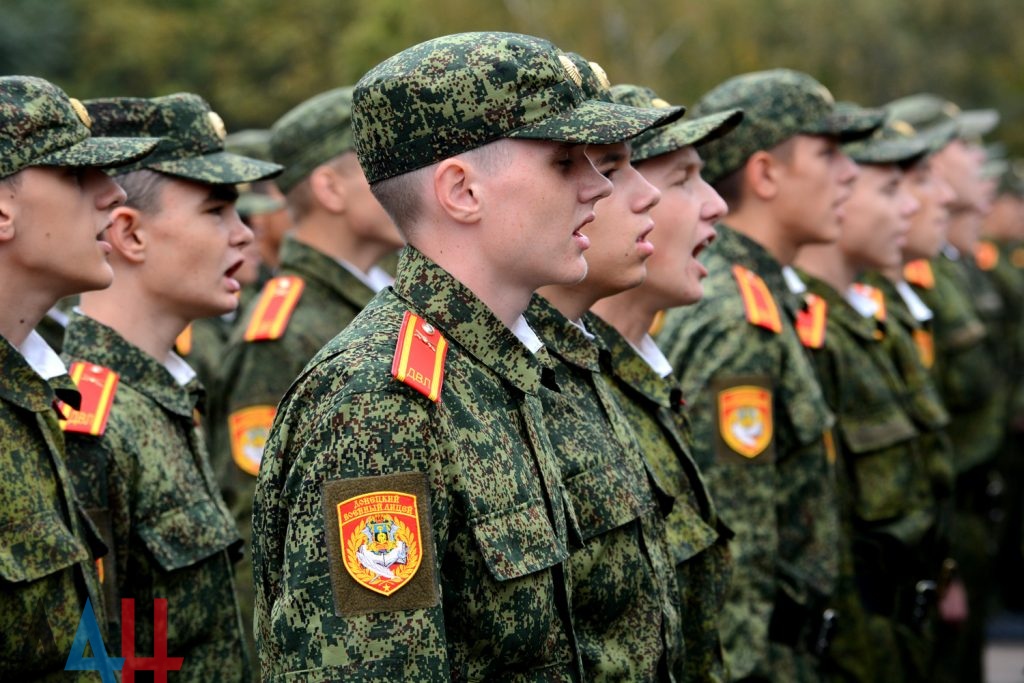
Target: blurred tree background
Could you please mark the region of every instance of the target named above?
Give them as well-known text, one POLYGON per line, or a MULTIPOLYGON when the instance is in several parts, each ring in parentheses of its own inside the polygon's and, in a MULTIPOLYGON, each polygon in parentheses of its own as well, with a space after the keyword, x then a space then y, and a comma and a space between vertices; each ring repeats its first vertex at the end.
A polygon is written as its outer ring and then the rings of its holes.
POLYGON ((0 7, 0 74, 26 73, 47 77, 78 98, 120 95, 153 96, 187 89, 205 96, 233 129, 268 126, 283 112, 318 91, 355 82, 365 70, 404 47, 441 34, 469 30, 509 30, 540 35, 602 64, 612 81, 648 84, 671 102, 689 103, 715 84, 736 73, 779 66, 801 69, 821 79, 837 97, 874 105, 916 91, 934 91, 968 108, 995 107, 1004 119, 993 138, 1005 142, 1014 155, 1024 155, 1024 40, 1024 0, 1009 0, 617 0, 385 0, 59 0, 2 0, 0 7))

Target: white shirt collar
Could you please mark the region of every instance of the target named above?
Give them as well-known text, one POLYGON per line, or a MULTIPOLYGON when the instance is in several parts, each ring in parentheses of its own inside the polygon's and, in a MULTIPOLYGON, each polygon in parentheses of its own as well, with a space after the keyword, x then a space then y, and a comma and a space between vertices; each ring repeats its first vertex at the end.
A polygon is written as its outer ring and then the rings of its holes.
POLYGON ((364 272, 348 262, 342 259, 338 259, 339 264, 374 292, 379 292, 393 284, 394 278, 384 270, 378 266, 373 266, 368 272, 364 272))
POLYGON ((792 293, 798 295, 803 294, 808 290, 805 284, 793 268, 787 265, 782 267, 782 273, 786 284, 792 293))
POLYGON ((582 320, 569 321, 580 330, 588 341, 592 341, 597 338, 587 330, 582 320))
POLYGON ((69 321, 69 316, 58 307, 54 306, 47 311, 46 316, 58 323, 61 327, 66 328, 69 321))
POLYGON ((532 329, 524 316, 520 315, 516 320, 511 329, 512 333, 529 349, 531 353, 535 354, 543 347, 543 343, 532 329))
POLYGON ((29 334, 25 340, 18 349, 32 369, 45 380, 67 374, 67 369, 58 355, 34 329, 29 334))
POLYGON ((941 250, 944 255, 949 259, 955 261, 960 259, 961 253, 955 246, 950 243, 946 243, 941 250))
POLYGON ((844 298, 863 318, 874 318, 878 312, 879 304, 874 299, 860 291, 853 284, 846 290, 844 298))
POLYGON ((189 364, 172 350, 167 359, 163 364, 179 385, 184 386, 188 384, 197 374, 189 364))
POLYGON ((906 281, 901 280, 894 285, 897 291, 907 306, 913 317, 920 322, 927 322, 933 318, 933 312, 924 302, 906 281))
POLYGON ((641 341, 639 346, 629 343, 634 350, 659 376, 663 378, 667 377, 671 374, 673 369, 671 364, 649 334, 645 334, 641 341))

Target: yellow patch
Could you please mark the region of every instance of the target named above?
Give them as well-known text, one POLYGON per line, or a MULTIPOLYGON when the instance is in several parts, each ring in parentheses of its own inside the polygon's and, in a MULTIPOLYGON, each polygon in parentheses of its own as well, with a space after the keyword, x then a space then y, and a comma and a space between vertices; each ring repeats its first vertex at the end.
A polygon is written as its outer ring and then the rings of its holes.
POLYGON ((187 356, 191 353, 192 347, 192 329, 193 331, 192 323, 189 323, 176 338, 175 343, 175 351, 182 357, 187 356))
POLYGON ((770 390, 758 386, 743 385, 721 390, 718 395, 718 409, 720 433, 727 446, 740 455, 752 459, 763 453, 772 441, 773 429, 772 395, 770 390))
POLYGON ((422 538, 416 495, 395 491, 373 491, 350 498, 337 504, 340 549, 344 565, 349 574, 359 585, 388 597, 407 584, 417 572, 423 557, 422 538))
POLYGON ((276 407, 268 405, 259 405, 245 408, 231 413, 228 419, 231 442, 231 449, 233 460, 240 469, 253 476, 257 475, 265 447, 276 412, 276 407))

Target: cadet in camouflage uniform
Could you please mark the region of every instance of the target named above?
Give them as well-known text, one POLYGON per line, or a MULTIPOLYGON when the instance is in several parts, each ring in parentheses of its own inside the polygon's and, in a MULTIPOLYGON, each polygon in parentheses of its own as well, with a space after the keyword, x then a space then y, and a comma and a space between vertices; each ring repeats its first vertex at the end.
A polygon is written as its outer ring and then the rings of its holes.
POLYGON ((109 246, 98 240, 114 207, 124 201, 124 192, 98 168, 129 162, 151 150, 156 141, 91 138, 89 118, 82 104, 45 80, 24 76, 0 77, 0 274, 5 285, 0 294, 0 515, 0 680, 71 680, 76 675, 64 671, 83 609, 89 600, 105 633, 105 615, 94 558, 105 551, 78 504, 66 466, 64 438, 58 426, 57 398, 74 405, 79 397, 72 387, 65 388, 66 368, 33 328, 59 299, 87 289, 109 287, 113 275, 105 257, 109 246), (53 379, 60 389, 55 391, 47 381, 53 379))
POLYGON ((844 618, 837 631, 834 656, 842 680, 883 681, 927 681, 930 677, 930 644, 939 562, 934 548, 939 517, 930 474, 929 441, 915 425, 912 400, 891 351, 884 342, 894 324, 889 320, 881 290, 854 281, 866 269, 898 269, 903 265, 900 244, 909 232, 911 219, 922 207, 905 182, 904 169, 929 153, 930 138, 916 134, 904 121, 892 120, 868 139, 843 148, 860 166, 860 172, 844 209, 841 238, 833 244, 810 245, 800 250, 795 263, 801 269, 813 303, 797 330, 810 349, 826 400, 837 416, 836 443, 841 465, 838 472, 843 510, 842 520, 853 549, 853 566, 839 584, 849 592, 850 609, 843 609, 844 617, 859 611, 854 619, 844 618))
POLYGON ((658 338, 680 381, 691 412, 695 457, 705 473, 725 523, 736 532, 734 575, 722 621, 722 638, 731 675, 738 679, 819 680, 819 655, 827 647, 833 614, 826 610, 836 582, 840 544, 830 427, 833 420, 792 323, 804 304, 786 286, 782 269, 805 243, 834 240, 838 235, 837 208, 847 195, 857 167, 838 149, 839 140, 868 134, 880 123, 881 114, 847 118, 836 116, 832 95, 810 76, 782 69, 734 77, 710 91, 693 109, 699 116, 738 107, 744 110, 744 120, 731 134, 702 146, 706 175, 730 206, 730 220, 706 254, 704 296, 696 306, 670 310, 658 338))
MULTIPOLYGON (((543 424, 542 381, 550 382, 537 354, 542 345, 522 315, 535 289, 545 284, 578 282, 586 273, 584 228, 597 201, 612 189, 585 156, 585 145, 623 141, 669 116, 584 98, 576 65, 545 40, 508 33, 466 33, 438 38, 407 49, 369 71, 354 90, 353 127, 358 158, 376 195, 408 239, 393 287, 382 292, 310 362, 280 405, 258 476, 253 535, 256 594, 256 636, 264 680, 274 682, 301 676, 308 680, 580 680, 585 677, 573 606, 593 603, 568 579, 570 543, 577 543, 586 510, 578 510, 543 424)), ((618 574, 633 573, 637 555, 618 574)))
MULTIPOLYGON (((634 432, 613 395, 599 358, 602 349, 581 320, 594 302, 603 297, 637 285, 645 275, 644 262, 652 250, 646 237, 653 227, 650 211, 661 196, 630 164, 628 143, 589 145, 587 154, 598 171, 614 183, 611 197, 600 202, 596 218, 581 231, 589 241, 586 277, 579 283, 545 286, 535 296, 526 312, 526 319, 544 344, 554 383, 541 391, 545 423, 576 519, 567 573, 574 592, 574 623, 587 680, 669 680, 670 671, 682 671, 679 593, 659 499, 667 511, 672 499, 649 475, 634 432)), ((574 53, 568 55, 581 74, 584 95, 611 103, 609 85, 601 67, 574 53)), ((681 107, 661 112, 682 116, 681 107)))
POLYGON ((982 154, 972 147, 972 140, 995 125, 994 112, 962 112, 954 105, 934 95, 909 96, 888 105, 891 112, 924 132, 954 120, 958 135, 931 158, 934 170, 953 188, 949 240, 935 259, 907 264, 906 278, 934 314, 935 345, 932 372, 951 417, 949 434, 952 439, 956 479, 955 508, 951 531, 952 557, 956 560, 968 594, 968 623, 942 629, 936 650, 940 657, 935 672, 936 680, 981 681, 986 605, 991 585, 991 548, 989 484, 1005 432, 1006 376, 999 362, 1007 355, 1000 340, 989 334, 987 327, 1001 316, 1002 301, 971 259, 978 229, 989 202, 981 175, 982 154))
MULTIPOLYGON (((646 259, 646 276, 641 285, 595 302, 583 323, 607 350, 600 356, 612 381, 611 390, 633 428, 654 479, 675 501, 665 524, 680 591, 684 652, 677 681, 728 681, 718 628, 730 571, 730 559, 727 542, 732 533, 719 522, 717 512, 691 452, 689 426, 685 419, 683 400, 670 365, 647 332, 662 310, 693 303, 702 295, 700 280, 707 274, 695 256, 715 235, 713 224, 726 213, 726 204, 701 177, 702 162, 694 146, 725 134, 743 118, 738 110, 682 121, 644 133, 631 141, 632 163, 661 193, 661 201, 649 211, 655 223, 650 238, 655 252, 646 259)), ((668 105, 648 89, 626 84, 612 87, 613 98, 619 103, 648 108, 668 105)))
MULTIPOLYGON (((225 349, 214 404, 211 429, 214 459, 224 495, 247 545, 251 538, 252 501, 261 454, 279 401, 313 355, 345 327, 379 290, 389 285, 393 279, 375 264, 404 243, 394 224, 371 193, 354 153, 351 123, 351 87, 336 89, 316 96, 287 113, 273 126, 270 143, 273 158, 286 167, 275 183, 288 197, 289 209, 296 219, 294 230, 283 239, 278 274, 265 285, 261 295, 253 299, 242 314, 225 349)), ((247 632, 252 630, 253 594, 251 580, 251 556, 248 552, 239 566, 242 608, 247 632)))
MULTIPOLYGON (((249 673, 234 588, 233 557, 239 537, 213 477, 199 424, 204 394, 193 370, 172 350, 175 338, 192 319, 225 313, 235 308, 240 284, 232 277, 243 261, 242 250, 253 238, 234 210, 235 184, 274 175, 281 167, 223 152, 223 122, 198 95, 183 93, 153 99, 117 98, 86 102, 98 135, 161 136, 161 143, 151 155, 124 169, 118 177, 128 193, 127 206, 116 209, 106 235, 113 248, 110 259, 116 275, 114 286, 103 292, 86 294, 68 325, 64 354, 80 363, 71 373, 81 386, 117 377, 111 400, 82 406, 82 413, 108 417, 105 430, 95 424, 73 433, 74 417, 68 421, 67 433, 77 491, 103 531, 111 535, 113 551, 108 596, 136 599, 136 652, 150 653, 154 646, 153 622, 147 617, 155 598, 167 598, 167 654, 183 658, 180 678, 193 681, 248 681, 249 673)), ((121 651, 116 636, 110 649, 121 651)))

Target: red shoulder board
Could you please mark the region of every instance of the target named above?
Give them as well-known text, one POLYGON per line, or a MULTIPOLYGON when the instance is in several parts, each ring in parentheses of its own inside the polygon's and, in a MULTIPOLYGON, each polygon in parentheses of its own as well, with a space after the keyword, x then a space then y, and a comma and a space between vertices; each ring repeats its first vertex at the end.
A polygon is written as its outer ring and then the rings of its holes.
POLYGON ((304 280, 298 276, 280 276, 271 279, 265 284, 244 336, 245 341, 255 341, 272 340, 280 338, 286 329, 291 316, 300 298, 304 288, 304 280))
POLYGON ((858 294, 873 301, 875 305, 875 309, 874 318, 880 322, 885 322, 887 315, 887 310, 884 293, 881 289, 864 283, 855 283, 851 286, 858 294))
POLYGON ((111 408, 119 381, 119 375, 110 369, 89 363, 76 362, 71 365, 70 374, 81 395, 80 410, 75 410, 65 404, 60 404, 60 411, 64 418, 60 421, 61 427, 65 432, 81 433, 98 436, 104 433, 111 408))
POLYGON ((911 284, 926 289, 933 289, 935 285, 934 274, 930 262, 924 259, 918 259, 905 264, 903 274, 906 281, 911 284))
POLYGON ((1020 269, 1024 268, 1024 247, 1018 247, 1013 250, 1011 257, 1011 262, 1016 268, 1020 269))
POLYGON ((391 372, 394 377, 412 387, 435 402, 439 402, 444 376, 444 364, 448 345, 446 340, 432 325, 413 313, 407 311, 404 316, 397 344, 391 372))
POLYGON ((738 285, 745 309, 747 319, 751 324, 768 329, 776 333, 780 333, 782 329, 781 321, 778 309, 769 289, 761 277, 752 271, 740 265, 733 265, 732 270, 738 285))
POLYGON ((178 354, 179 355, 184 357, 190 354, 192 347, 192 323, 189 323, 186 327, 177 337, 175 341, 175 349, 178 354))
POLYGON ((997 247, 990 242, 984 241, 979 241, 976 247, 974 255, 976 264, 981 270, 988 271, 995 269, 999 260, 999 252, 997 247))
POLYGON ((808 292, 805 296, 806 307, 797 313, 796 328, 799 338, 805 347, 815 349, 820 348, 824 345, 827 319, 827 302, 819 296, 808 292))

